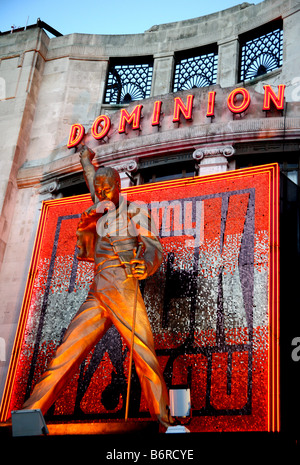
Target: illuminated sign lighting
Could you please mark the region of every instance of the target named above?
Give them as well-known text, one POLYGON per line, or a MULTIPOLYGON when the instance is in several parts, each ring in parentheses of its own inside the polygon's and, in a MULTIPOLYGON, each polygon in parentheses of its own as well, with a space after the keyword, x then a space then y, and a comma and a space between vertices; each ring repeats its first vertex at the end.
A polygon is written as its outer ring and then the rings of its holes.
POLYGON ((71 126, 71 128, 69 138, 67 145, 68 148, 70 148, 74 147, 79 144, 82 140, 85 134, 85 130, 83 126, 80 124, 75 124, 71 126))
POLYGON ((228 107, 232 113, 241 113, 245 111, 249 107, 251 99, 249 91, 244 88, 236 88, 229 94, 227 102, 228 107), (235 100, 238 94, 242 95, 243 99, 239 105, 238 106, 235 100))
POLYGON ((271 99, 277 109, 279 110, 283 110, 284 108, 284 95, 285 85, 282 84, 278 86, 278 95, 276 95, 274 91, 271 87, 270 85, 265 85, 264 88, 265 92, 264 95, 263 110, 270 110, 271 106, 271 99))
POLYGON ((160 124, 160 118, 162 102, 160 101, 156 101, 154 104, 154 106, 152 118, 152 126, 159 126, 160 124))
POLYGON ((94 122, 91 129, 91 132, 94 138, 97 140, 104 138, 107 135, 111 125, 111 121, 107 115, 100 115, 94 122), (99 132, 98 133, 99 126, 101 127, 101 131, 99 132))
POLYGON ((216 93, 215 91, 211 91, 210 93, 209 91, 208 97, 207 112, 206 116, 209 117, 210 117, 214 116, 214 112, 215 98, 216 93))
POLYGON ((131 113, 130 115, 127 110, 123 108, 122 110, 121 108, 121 113, 119 127, 118 132, 120 133, 124 133, 126 128, 126 123, 131 124, 132 122, 132 128, 135 130, 140 129, 141 110, 142 110, 143 105, 137 105, 131 113))
POLYGON ((187 98, 187 103, 185 106, 181 98, 177 97, 174 100, 174 107, 173 122, 179 122, 180 120, 180 114, 182 114, 186 120, 191 120, 192 118, 193 100, 194 96, 192 95, 188 95, 187 98))
MULTIPOLYGON (((227 108, 234 114, 239 114, 246 111, 251 103, 251 96, 249 91, 245 88, 240 87, 231 91, 227 99, 227 108)), ((270 85, 264 85, 264 90, 263 111, 270 111, 272 104, 276 110, 283 110, 284 106, 284 99, 285 85, 279 84, 277 93, 270 85)), ((141 130, 140 125, 143 105, 140 104, 135 106, 130 114, 124 107, 120 111, 120 116, 118 132, 120 134, 126 133, 126 125, 130 125, 133 130, 141 130)), ((180 97, 174 97, 173 119, 173 123, 180 123, 182 117, 187 121, 192 121, 193 117, 194 95, 191 94, 187 96, 186 104, 180 97)), ((91 129, 92 136, 97 140, 102 140, 107 136, 111 127, 111 119, 106 115, 100 115, 95 120, 91 129)), ((70 129, 69 138, 66 147, 71 148, 76 146, 83 140, 85 133, 84 127, 80 124, 73 124, 70 129)), ((206 117, 215 117, 215 102, 217 91, 209 91, 207 98, 207 106, 206 117)), ((161 109, 163 102, 159 100, 154 102, 151 122, 152 126, 160 126, 161 109)))

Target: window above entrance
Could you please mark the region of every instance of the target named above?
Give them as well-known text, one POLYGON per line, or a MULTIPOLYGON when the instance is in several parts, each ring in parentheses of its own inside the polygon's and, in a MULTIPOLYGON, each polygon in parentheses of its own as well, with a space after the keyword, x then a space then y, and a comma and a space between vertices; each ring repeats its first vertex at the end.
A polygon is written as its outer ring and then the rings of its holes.
POLYGON ((111 61, 109 68, 105 94, 104 103, 109 104, 128 104, 133 101, 147 98, 150 96, 153 70, 153 58, 144 57, 142 58, 133 58, 129 61, 125 59, 121 61, 111 61))
POLYGON ((213 45, 208 48, 195 49, 178 53, 175 58, 175 70, 173 86, 173 91, 175 92, 194 88, 210 86, 216 83, 218 63, 218 56, 217 45, 213 45))
POLYGON ((240 81, 253 79, 272 71, 282 66, 283 40, 283 36, 282 21, 276 21, 264 26, 264 27, 252 31, 240 37, 241 50, 240 69, 240 81))

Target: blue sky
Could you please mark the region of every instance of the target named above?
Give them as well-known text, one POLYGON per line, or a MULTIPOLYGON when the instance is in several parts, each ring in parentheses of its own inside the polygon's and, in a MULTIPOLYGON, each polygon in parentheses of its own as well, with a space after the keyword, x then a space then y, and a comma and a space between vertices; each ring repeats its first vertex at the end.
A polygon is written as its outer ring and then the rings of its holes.
MULTIPOLYGON (((190 0, 185 1, 179 0, 148 0, 144 1, 104 0, 27 0, 0 0, 0 31, 4 32, 10 30, 12 25, 19 27, 24 27, 28 20, 28 24, 35 24, 38 17, 64 35, 76 32, 81 33, 106 34, 128 34, 142 33, 154 25, 194 18, 219 11, 243 3, 242 0, 218 0, 214 1, 190 0)), ((249 0, 249 3, 260 3, 262 0, 249 0)))

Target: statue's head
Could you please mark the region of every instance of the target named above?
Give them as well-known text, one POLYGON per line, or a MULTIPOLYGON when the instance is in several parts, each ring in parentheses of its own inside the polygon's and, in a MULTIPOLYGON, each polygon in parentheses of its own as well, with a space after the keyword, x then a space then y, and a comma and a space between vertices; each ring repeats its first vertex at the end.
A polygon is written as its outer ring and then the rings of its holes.
POLYGON ((94 182, 95 194, 100 202, 106 201, 110 201, 117 207, 119 203, 119 199, 121 188, 121 184, 120 177, 118 171, 113 168, 109 167, 101 167, 95 172, 94 182))

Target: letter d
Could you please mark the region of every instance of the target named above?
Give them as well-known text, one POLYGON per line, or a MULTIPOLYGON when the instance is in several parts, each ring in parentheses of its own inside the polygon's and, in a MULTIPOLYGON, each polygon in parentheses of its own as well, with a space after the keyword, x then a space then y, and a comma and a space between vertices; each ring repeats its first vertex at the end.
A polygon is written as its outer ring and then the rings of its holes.
POLYGON ((75 124, 71 126, 69 137, 67 145, 68 148, 71 148, 79 144, 83 138, 85 134, 85 130, 83 126, 80 124, 75 124))

